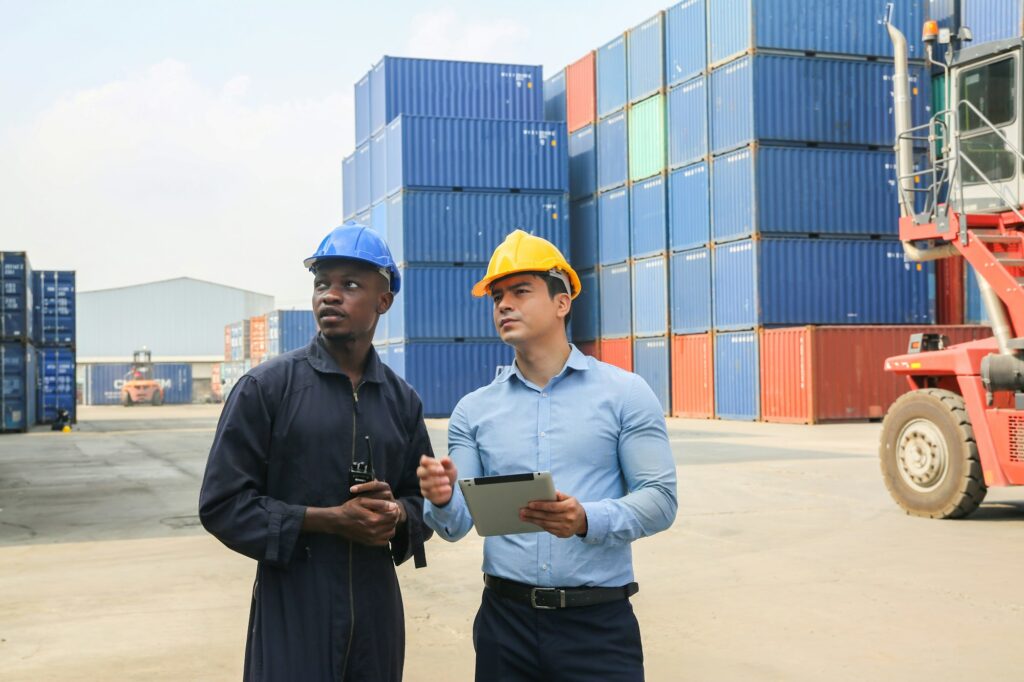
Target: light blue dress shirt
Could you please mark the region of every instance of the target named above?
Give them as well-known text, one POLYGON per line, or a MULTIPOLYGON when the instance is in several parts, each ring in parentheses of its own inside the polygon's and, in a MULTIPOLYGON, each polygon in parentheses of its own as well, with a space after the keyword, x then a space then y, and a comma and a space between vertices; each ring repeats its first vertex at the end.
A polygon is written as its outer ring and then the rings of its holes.
MULTIPOLYGON (((456 407, 449 422, 449 454, 457 466, 459 478, 551 471, 556 489, 581 501, 587 515, 588 531, 585 537, 559 538, 544 532, 485 538, 483 570, 488 574, 531 585, 548 587, 621 586, 634 581, 630 542, 669 528, 677 512, 676 472, 660 403, 645 381, 638 376, 584 355, 574 346, 563 370, 542 389, 526 380, 515 364, 502 369, 492 383, 464 397, 456 407)), ((424 520, 442 537, 453 542, 468 534, 474 523, 458 485, 450 502, 442 508, 425 501, 424 520)))

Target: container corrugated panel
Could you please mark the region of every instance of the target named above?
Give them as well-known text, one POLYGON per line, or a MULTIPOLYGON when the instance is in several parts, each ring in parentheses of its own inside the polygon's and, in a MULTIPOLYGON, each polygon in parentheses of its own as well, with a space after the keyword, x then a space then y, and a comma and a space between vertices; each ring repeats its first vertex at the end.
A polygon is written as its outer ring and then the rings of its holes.
POLYGON ((760 414, 759 340, 756 330, 715 334, 714 376, 715 382, 715 413, 718 418, 727 420, 758 421, 760 414))
POLYGON ((354 86, 355 132, 355 142, 358 147, 370 139, 371 97, 371 89, 370 85, 371 73, 367 72, 364 76, 357 81, 354 86))
POLYGON ((964 298, 964 322, 968 324, 989 324, 989 318, 982 299, 979 286, 977 271, 972 267, 967 267, 964 285, 965 289, 964 298))
MULTIPOLYGON (((121 391, 127 376, 131 370, 131 365, 126 363, 88 365, 86 372, 86 402, 90 405, 121 405, 121 391)), ((185 363, 153 363, 153 377, 160 385, 163 390, 163 403, 168 404, 187 404, 192 402, 192 365, 185 363)))
POLYGON ((289 352, 307 346, 318 332, 316 320, 311 310, 279 310, 268 313, 268 356, 274 356, 289 352))
POLYGON ((670 411, 670 343, 668 337, 661 337, 636 339, 634 343, 633 361, 635 373, 645 380, 657 397, 662 407, 663 413, 667 415, 670 411))
POLYGON ((253 365, 259 364, 267 356, 267 315, 255 316, 249 319, 250 327, 250 355, 253 365))
POLYGON ((36 422, 42 424, 49 424, 56 420, 59 410, 66 410, 73 421, 76 421, 76 355, 74 350, 69 348, 39 348, 37 353, 38 365, 38 374, 36 422))
POLYGON ((630 180, 635 182, 659 173, 666 168, 665 101, 664 95, 658 94, 634 105, 630 108, 628 117, 629 157, 630 180))
POLYGON ((566 118, 568 129, 570 133, 594 122, 596 117, 595 80, 595 54, 592 50, 587 55, 566 67, 566 118))
POLYGON ((33 337, 32 320, 32 270, 26 252, 0 252, 0 340, 29 340, 33 337))
POLYGON ((658 13, 630 30, 628 34, 628 86, 630 102, 637 102, 662 89, 665 81, 664 68, 664 11, 658 13))
POLYGON ((37 355, 34 347, 30 344, 20 341, 0 341, 0 432, 25 432, 36 422, 37 355))
POLYGON ((626 49, 627 39, 624 33, 597 49, 596 65, 597 115, 601 118, 625 107, 628 95, 627 88, 627 53, 626 49))
POLYGON ((542 70, 540 66, 390 57, 384 57, 372 71, 371 80, 374 102, 371 112, 371 133, 375 134, 400 115, 528 121, 544 120, 544 104, 542 70))
POLYGON ((602 339, 607 339, 631 336, 631 276, 629 264, 624 263, 618 265, 602 267, 599 274, 600 284, 600 326, 602 339))
POLYGON ((494 249, 513 230, 520 229, 552 241, 564 254, 569 252, 569 213, 565 194, 433 191, 429 190, 406 190, 392 196, 387 200, 387 242, 397 263, 487 263, 494 249))
POLYGON ((713 64, 754 49, 772 49, 868 56, 892 56, 892 46, 883 24, 889 3, 893 5, 892 21, 908 38, 909 58, 921 59, 925 56, 920 39, 923 11, 921 0, 813 0, 714 0, 709 3, 708 20, 710 62, 713 64))
POLYGON ((565 121, 567 116, 566 89, 565 70, 560 70, 544 82, 544 120, 556 122, 565 121))
POLYGON ((598 176, 598 186, 600 191, 604 191, 625 185, 628 179, 628 154, 627 117, 625 111, 621 111, 600 121, 598 125, 598 152, 597 156, 598 176))
POLYGON ((501 342, 408 342, 389 345, 387 362, 397 374, 403 378, 416 390, 422 401, 424 416, 434 418, 447 418, 465 395, 493 381, 499 368, 511 364, 514 356, 512 350, 501 342))
POLYGON ((601 265, 609 265, 626 261, 630 255, 630 225, 629 194, 626 187, 599 194, 598 205, 599 249, 601 265))
POLYGON ((522 190, 564 192, 568 190, 568 165, 565 124, 541 121, 529 122, 401 116, 388 126, 388 195, 402 188, 448 188, 522 190))
POLYGON ((250 324, 248 319, 231 324, 231 360, 238 361, 250 359, 250 324))
POLYGON ((633 342, 632 338, 626 337, 627 338, 605 339, 601 339, 600 343, 601 349, 601 360, 607 363, 618 367, 629 372, 633 372, 633 342))
POLYGON ((714 417, 714 404, 713 335, 709 333, 700 334, 672 336, 671 370, 672 416, 699 419, 710 419, 714 417))
POLYGON ((705 161, 670 172, 668 183, 668 217, 671 251, 678 251, 703 246, 709 243, 711 238, 711 221, 708 165, 705 161))
POLYGON ((600 334, 600 313, 599 282, 597 272, 591 271, 579 271, 581 283, 581 294, 572 301, 571 320, 572 337, 574 341, 588 341, 597 339, 600 334))
POLYGON ((371 204, 381 201, 385 198, 387 178, 387 140, 386 131, 381 131, 371 139, 371 204))
POLYGON ((675 253, 671 256, 669 287, 669 300, 671 312, 671 329, 674 334, 693 334, 707 331, 712 328, 711 253, 707 247, 693 250, 675 253))
POLYGON ((372 178, 371 169, 372 159, 370 143, 368 142, 355 150, 355 208, 357 213, 366 211, 372 202, 372 178))
POLYGON ((643 258, 666 252, 668 243, 666 188, 666 181, 663 174, 634 184, 630 187, 631 197, 630 201, 631 219, 631 253, 633 258, 643 258))
MULTIPOLYGON (((756 140, 791 142, 804 142, 891 147, 895 136, 893 117, 890 112, 893 65, 888 63, 842 59, 758 54, 734 61, 712 71, 710 81, 711 93, 711 147, 714 154, 726 152, 756 140)), ((911 80, 913 121, 923 121, 930 106, 929 84, 922 67, 911 65, 909 76, 911 80)))
POLYGON ((356 215, 355 220, 358 224, 366 226, 371 226, 371 212, 368 208, 367 210, 363 212, 356 215))
POLYGON ((598 264, 598 231, 597 200, 596 196, 570 203, 570 261, 575 269, 592 269, 598 264))
POLYGON ((967 0, 963 5, 963 24, 972 29, 973 39, 970 45, 975 46, 983 43, 1018 37, 1024 34, 1024 2, 1020 0, 967 0))
POLYGON ((475 298, 471 293, 472 286, 485 276, 485 266, 468 266, 464 267, 423 265, 419 266, 404 266, 401 271, 402 279, 402 290, 388 313, 388 338, 391 343, 407 340, 494 338, 495 332, 489 298, 475 298), (444 295, 444 305, 438 305, 438 295, 444 295))
POLYGON ((942 325, 964 325, 965 299, 964 273, 966 262, 961 258, 946 258, 935 261, 936 299, 936 308, 935 315, 936 323, 942 325))
POLYGON ((568 151, 569 163, 569 181, 570 199, 577 199, 593 195, 597 190, 597 171, 595 131, 593 125, 588 125, 570 134, 568 151))
POLYGON ((33 321, 34 343, 38 345, 63 346, 74 346, 76 341, 76 273, 72 271, 33 271, 33 321))
POLYGON ((632 293, 633 321, 633 334, 637 337, 664 336, 668 333, 669 326, 668 287, 668 265, 667 258, 660 256, 633 261, 633 289, 632 293))
POLYGON ((885 327, 863 326, 835 327, 800 327, 763 330, 761 338, 761 394, 762 416, 765 421, 791 423, 811 423, 882 418, 895 400, 909 390, 904 376, 883 370, 886 358, 906 354, 911 334, 932 333, 945 335, 953 345, 990 337, 991 329, 983 326, 897 326, 885 327))
POLYGON ((713 263, 714 326, 719 329, 745 329, 760 326, 811 324, 930 324, 934 321, 934 272, 931 263, 917 264, 905 261, 901 243, 894 241, 803 239, 767 239, 759 241, 744 240, 715 247, 713 263))
POLYGON ((815 234, 853 236, 862 235, 898 235, 899 207, 893 153, 889 151, 788 147, 752 146, 713 159, 711 178, 715 242, 729 241, 756 234, 815 234))
POLYGON ((706 10, 706 0, 684 0, 665 10, 665 70, 666 84, 670 87, 701 74, 705 70, 707 61, 706 10))
POLYGON ((669 93, 667 103, 669 159, 669 167, 674 168, 700 160, 708 154, 707 99, 706 78, 702 76, 674 87, 669 93))
POLYGON ((368 226, 381 235, 388 243, 390 250, 391 246, 388 230, 391 224, 390 219, 389 221, 391 201, 382 201, 372 207, 370 213, 370 221, 368 226))
POLYGON ((342 159, 342 197, 343 219, 348 220, 354 217, 356 210, 356 178, 355 155, 354 153, 342 159))

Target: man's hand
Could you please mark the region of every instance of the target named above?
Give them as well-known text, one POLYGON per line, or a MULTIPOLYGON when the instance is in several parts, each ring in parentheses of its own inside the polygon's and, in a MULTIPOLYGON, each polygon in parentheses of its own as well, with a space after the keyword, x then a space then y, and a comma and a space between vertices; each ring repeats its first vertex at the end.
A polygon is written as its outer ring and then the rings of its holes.
POLYGON ((586 513, 584 509, 577 499, 557 491, 555 501, 532 501, 524 508, 520 509, 520 520, 536 524, 546 531, 560 538, 567 538, 577 535, 584 536, 588 528, 586 513))
POLYGON ((417 470, 417 475, 420 481, 420 487, 422 496, 438 507, 442 507, 450 502, 457 477, 457 468, 450 458, 444 457, 439 460, 423 455, 420 461, 420 465, 417 470))
MULTIPOLYGON (((352 497, 361 496, 393 502, 398 502, 394 496, 390 486, 386 481, 374 480, 366 483, 353 486, 349 489, 352 497)), ((407 518, 404 505, 398 503, 399 516, 398 525, 404 523, 407 518)))
POLYGON ((386 546, 394 535, 402 512, 400 503, 364 495, 351 498, 342 505, 334 507, 323 508, 307 507, 302 527, 302 531, 338 535, 357 543, 370 546, 386 546))

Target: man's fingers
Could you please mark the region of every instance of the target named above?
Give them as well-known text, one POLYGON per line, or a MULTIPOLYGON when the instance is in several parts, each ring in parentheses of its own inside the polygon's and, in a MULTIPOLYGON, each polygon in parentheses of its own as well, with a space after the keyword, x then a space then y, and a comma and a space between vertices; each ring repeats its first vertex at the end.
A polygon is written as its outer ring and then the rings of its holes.
POLYGON ((532 501, 527 504, 527 509, 555 513, 562 513, 573 508, 574 504, 569 500, 563 501, 532 501))
POLYGON ((391 486, 385 481, 374 480, 366 483, 355 485, 350 488, 350 492, 353 494, 386 492, 391 493, 391 486))
POLYGON ((361 507, 369 511, 375 512, 379 514, 398 514, 398 505, 396 502, 372 497, 361 497, 355 499, 361 507))

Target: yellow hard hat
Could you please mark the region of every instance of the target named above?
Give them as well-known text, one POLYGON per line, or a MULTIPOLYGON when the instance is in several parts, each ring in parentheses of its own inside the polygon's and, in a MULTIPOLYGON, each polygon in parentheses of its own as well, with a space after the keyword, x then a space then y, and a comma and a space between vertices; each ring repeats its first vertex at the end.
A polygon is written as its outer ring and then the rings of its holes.
POLYGON ((567 275, 571 289, 571 298, 576 298, 582 289, 579 277, 559 250, 549 241, 518 229, 508 235, 503 243, 494 250, 489 263, 485 277, 474 285, 472 292, 474 296, 481 297, 488 295, 491 283, 512 274, 527 272, 549 273, 564 279, 567 275))

